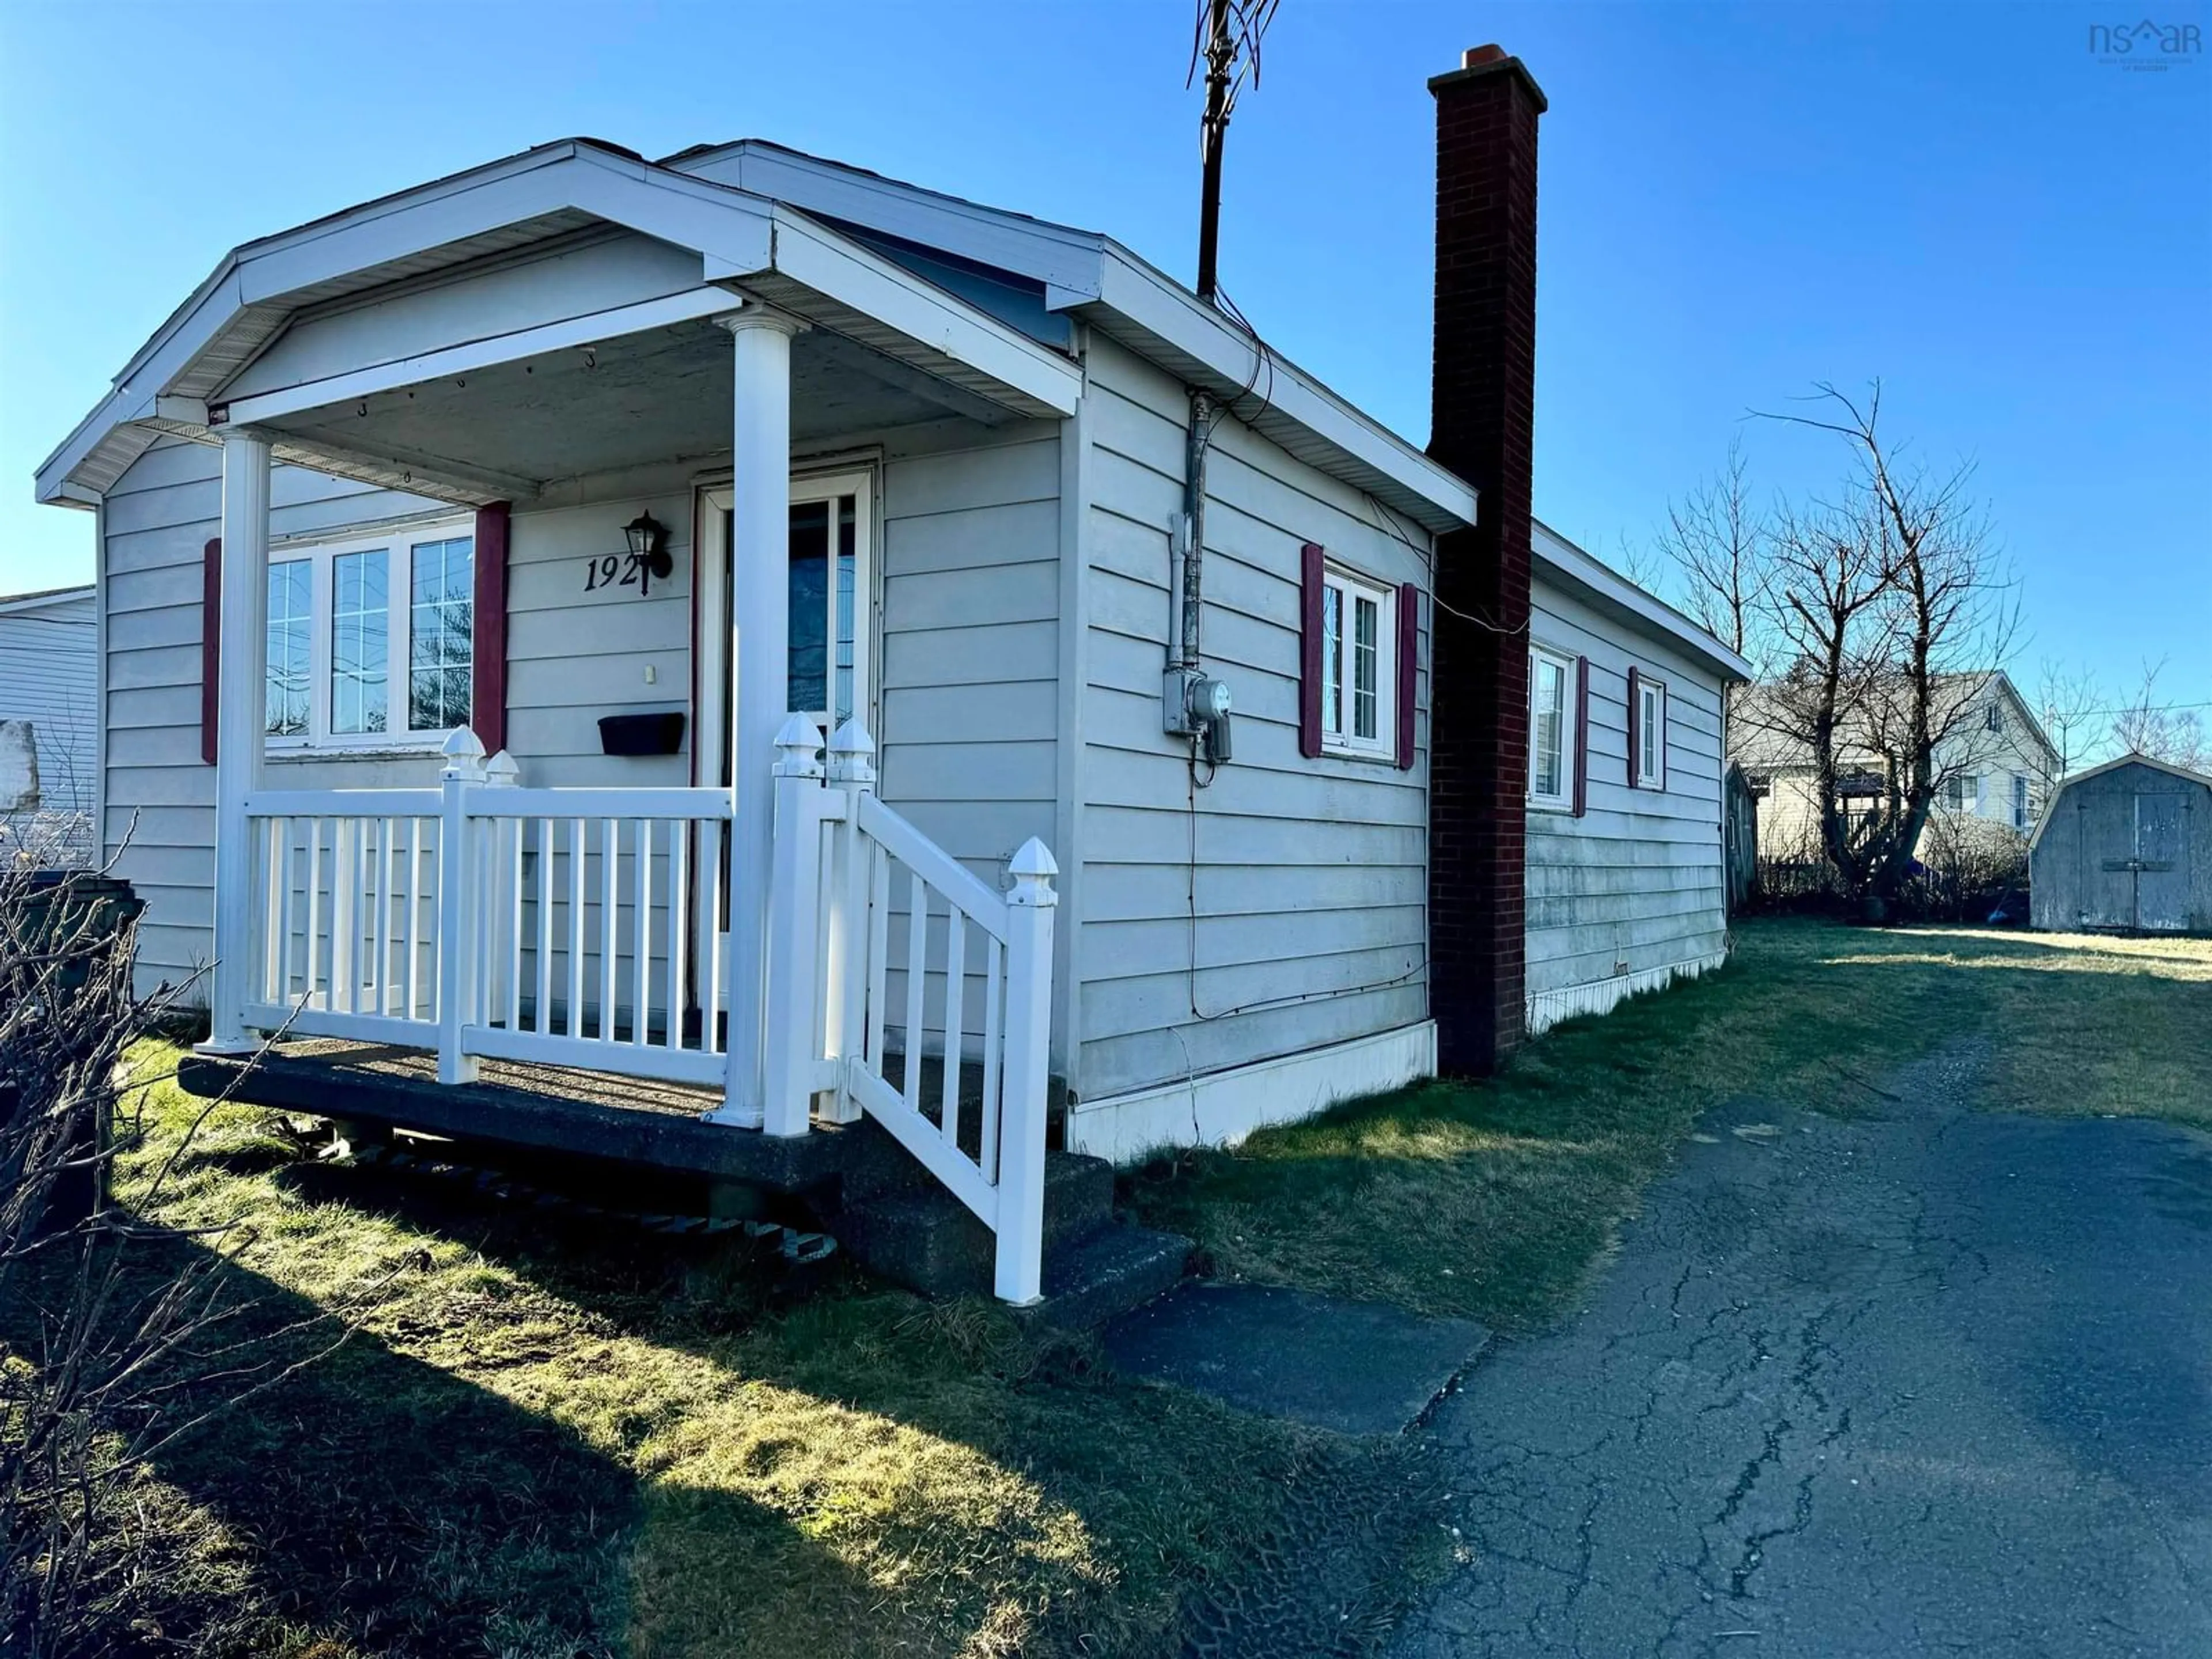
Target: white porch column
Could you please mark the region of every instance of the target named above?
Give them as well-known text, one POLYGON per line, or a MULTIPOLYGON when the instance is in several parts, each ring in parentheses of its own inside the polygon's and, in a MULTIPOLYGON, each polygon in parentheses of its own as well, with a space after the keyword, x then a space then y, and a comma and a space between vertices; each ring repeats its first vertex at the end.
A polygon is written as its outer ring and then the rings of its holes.
POLYGON ((221 1054, 246 1053, 255 1046, 245 1030, 242 1010, 248 998, 255 907, 250 886, 253 860, 246 812, 247 796, 261 786, 266 716, 266 635, 270 447, 259 435, 235 431, 224 434, 222 514, 220 653, 217 702, 214 963, 209 990, 210 1034, 204 1050, 221 1054))
POLYGON ((728 947, 728 1069, 724 1107, 714 1115, 719 1120, 757 1127, 763 1123, 764 965, 772 882, 773 810, 776 737, 787 715, 791 339, 805 325, 750 300, 741 312, 719 320, 734 337, 733 470, 731 546, 732 845, 728 947))

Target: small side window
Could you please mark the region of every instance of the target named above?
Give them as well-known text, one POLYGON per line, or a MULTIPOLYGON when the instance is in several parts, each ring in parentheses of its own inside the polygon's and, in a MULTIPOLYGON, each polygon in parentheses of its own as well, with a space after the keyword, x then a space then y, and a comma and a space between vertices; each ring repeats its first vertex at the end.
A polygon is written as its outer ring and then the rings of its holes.
POLYGON ((1399 598, 1394 590, 1370 584, 1331 567, 1324 570, 1321 596, 1320 729, 1324 751, 1346 755, 1396 758, 1396 719, 1394 703, 1400 677, 1395 658, 1399 637, 1393 614, 1399 598))
POLYGON ((1638 684, 1636 779, 1638 788, 1664 789, 1666 762, 1666 688, 1663 683, 1638 676, 1638 684))
POLYGON ((1530 740, 1528 798, 1533 805, 1572 811, 1576 768, 1574 723, 1571 715, 1576 694, 1574 659, 1540 647, 1530 651, 1530 740))

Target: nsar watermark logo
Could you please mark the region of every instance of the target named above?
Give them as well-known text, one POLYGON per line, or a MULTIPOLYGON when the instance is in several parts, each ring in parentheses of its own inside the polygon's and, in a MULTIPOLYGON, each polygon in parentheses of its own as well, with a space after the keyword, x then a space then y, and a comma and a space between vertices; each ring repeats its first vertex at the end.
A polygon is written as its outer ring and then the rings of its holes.
POLYGON ((2100 63, 2133 71, 2162 71, 2201 61, 2203 47, 2202 27, 2195 22, 2161 23, 2148 19, 2129 24, 2092 24, 2088 32, 2088 52, 2100 63))

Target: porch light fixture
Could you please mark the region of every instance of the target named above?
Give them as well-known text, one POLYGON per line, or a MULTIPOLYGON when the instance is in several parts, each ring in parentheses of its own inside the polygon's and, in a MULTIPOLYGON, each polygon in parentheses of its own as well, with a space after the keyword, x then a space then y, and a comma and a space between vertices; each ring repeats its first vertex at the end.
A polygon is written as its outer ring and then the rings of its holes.
POLYGON ((625 526, 624 531, 630 555, 657 580, 666 580, 672 573, 672 556, 665 548, 666 528, 642 509, 638 517, 625 526))

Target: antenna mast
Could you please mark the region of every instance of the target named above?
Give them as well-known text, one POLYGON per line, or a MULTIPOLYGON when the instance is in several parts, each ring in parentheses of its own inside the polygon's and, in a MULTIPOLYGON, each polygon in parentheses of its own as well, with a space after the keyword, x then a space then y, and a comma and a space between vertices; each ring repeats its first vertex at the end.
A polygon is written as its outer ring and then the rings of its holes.
POLYGON ((1248 74, 1254 86, 1258 83, 1261 40, 1280 0, 1200 0, 1188 86, 1196 76, 1201 58, 1205 65, 1206 104, 1201 125, 1202 178, 1197 294, 1209 304, 1217 303, 1218 230, 1224 146, 1237 96, 1248 74))

